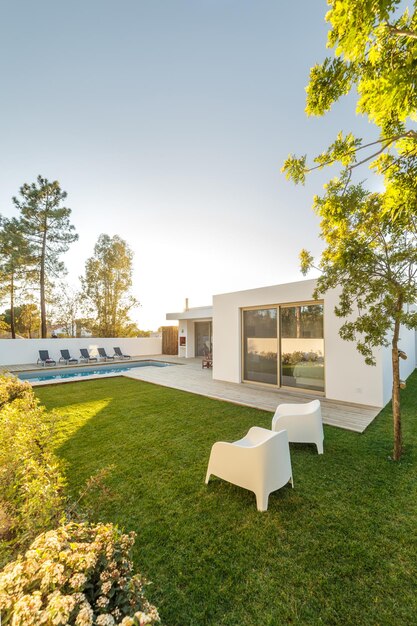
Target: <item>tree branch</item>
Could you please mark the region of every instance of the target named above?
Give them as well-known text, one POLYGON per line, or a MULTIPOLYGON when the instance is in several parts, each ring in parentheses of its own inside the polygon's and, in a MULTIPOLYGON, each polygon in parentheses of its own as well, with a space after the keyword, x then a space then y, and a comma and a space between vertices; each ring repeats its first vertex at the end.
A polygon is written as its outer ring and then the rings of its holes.
MULTIPOLYGON (((348 167, 347 169, 351 170, 377 156, 393 143, 405 137, 417 137, 417 132, 410 130, 404 133, 384 139, 380 139, 363 145, 348 151, 341 156, 346 156, 353 154, 377 144, 383 144, 381 148, 377 151, 366 158, 348 167)), ((306 169, 305 171, 308 173, 334 163, 340 159, 333 158, 323 163, 306 169)))
POLYGON ((414 39, 417 39, 417 33, 408 29, 401 29, 388 24, 388 28, 390 32, 391 33, 398 36, 402 36, 414 39))

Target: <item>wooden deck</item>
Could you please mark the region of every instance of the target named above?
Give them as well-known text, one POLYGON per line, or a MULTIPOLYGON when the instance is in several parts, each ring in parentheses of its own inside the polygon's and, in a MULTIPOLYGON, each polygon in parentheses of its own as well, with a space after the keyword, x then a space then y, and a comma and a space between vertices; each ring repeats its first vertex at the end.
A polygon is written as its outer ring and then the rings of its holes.
POLYGON ((123 373, 126 377, 158 384, 201 395, 234 403, 274 412, 278 404, 286 402, 295 403, 317 398, 321 399, 323 423, 342 428, 360 433, 364 431, 381 410, 380 408, 342 402, 327 399, 316 395, 278 389, 272 390, 249 384, 238 384, 213 380, 211 370, 201 369, 201 358, 191 359, 182 359, 177 357, 159 356, 160 360, 178 364, 178 367, 168 367, 164 368, 146 367, 123 373))

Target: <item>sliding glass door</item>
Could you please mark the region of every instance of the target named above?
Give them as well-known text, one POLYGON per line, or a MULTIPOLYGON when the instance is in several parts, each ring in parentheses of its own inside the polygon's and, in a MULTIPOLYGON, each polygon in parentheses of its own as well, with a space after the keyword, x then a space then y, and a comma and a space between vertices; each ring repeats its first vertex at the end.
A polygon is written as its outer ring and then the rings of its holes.
POLYGON ((323 392, 325 388, 324 383, 324 352, 323 307, 321 303, 261 307, 242 311, 243 367, 243 380, 248 381, 323 392))
POLYGON ((280 307, 281 317, 281 385, 319 391, 324 391, 324 350, 323 327, 323 304, 314 304, 312 305, 287 306, 280 307))
POLYGON ((278 369, 277 365, 278 349, 278 334, 277 329, 278 317, 276 308, 262 308, 243 311, 243 322, 244 380, 278 385, 278 369))
POLYGON ((195 356, 206 356, 212 353, 212 322, 209 321, 205 322, 195 322, 195 356))

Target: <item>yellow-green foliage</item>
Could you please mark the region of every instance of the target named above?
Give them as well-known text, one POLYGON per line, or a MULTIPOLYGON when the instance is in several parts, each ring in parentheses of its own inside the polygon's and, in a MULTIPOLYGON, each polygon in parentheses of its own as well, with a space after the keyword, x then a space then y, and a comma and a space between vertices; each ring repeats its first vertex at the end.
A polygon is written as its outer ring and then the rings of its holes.
POLYGON ((71 523, 38 536, 24 556, 9 564, 0 575, 0 609, 4 625, 23 626, 39 625, 112 626, 139 626, 159 623, 159 617, 156 608, 148 603, 143 594, 144 580, 137 575, 132 575, 131 549, 134 542, 134 532, 126 536, 111 524, 101 524, 95 525, 71 523))
POLYGON ((33 396, 29 383, 21 381, 13 376, 5 374, 0 376, 0 410, 5 405, 17 398, 28 398, 33 396))
POLYGON ((2 375, 0 379, 0 565, 9 559, 17 549, 26 547, 38 533, 57 525, 64 509, 62 492, 63 480, 58 460, 51 450, 54 416, 40 406, 29 384, 20 381, 12 376, 2 375))

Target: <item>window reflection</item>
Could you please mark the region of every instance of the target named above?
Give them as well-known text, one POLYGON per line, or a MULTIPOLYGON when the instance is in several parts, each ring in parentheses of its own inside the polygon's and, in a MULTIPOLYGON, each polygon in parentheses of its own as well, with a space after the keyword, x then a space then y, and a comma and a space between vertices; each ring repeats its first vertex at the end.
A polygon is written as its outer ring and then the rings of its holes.
POLYGON ((281 308, 281 384, 285 386, 324 391, 324 351, 323 328, 323 304, 304 305, 281 308))
POLYGON ((243 340, 244 380, 311 390, 324 391, 324 357, 323 304, 315 304, 262 308, 243 311, 243 340), (278 312, 280 316, 280 349, 278 352, 278 312), (280 353, 280 369, 277 367, 280 353))
POLYGON ((309 305, 286 307, 281 307, 281 336, 284 338, 323 338, 323 304, 309 305))
POLYGON ((277 349, 277 308, 269 308, 244 311, 243 315, 244 353, 244 379, 250 381, 267 383, 276 385, 278 381, 278 371, 277 362, 278 358, 277 349))
POLYGON ((195 322, 195 356, 206 356, 212 353, 212 322, 195 322))

